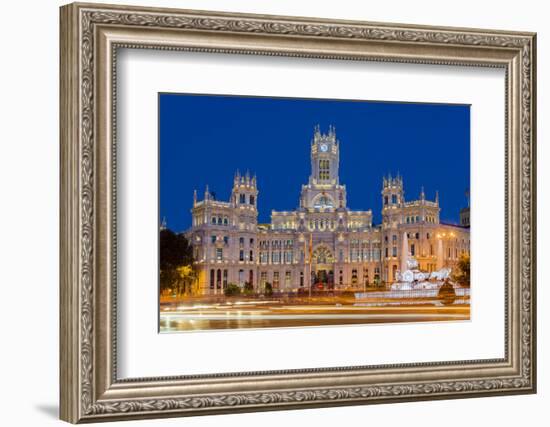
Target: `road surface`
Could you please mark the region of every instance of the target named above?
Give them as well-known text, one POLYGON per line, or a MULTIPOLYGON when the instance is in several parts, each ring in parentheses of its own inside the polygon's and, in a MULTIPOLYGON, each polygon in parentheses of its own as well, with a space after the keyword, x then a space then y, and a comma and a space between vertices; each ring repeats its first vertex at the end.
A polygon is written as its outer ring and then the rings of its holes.
POLYGON ((446 305, 436 300, 409 300, 379 303, 329 304, 302 304, 282 303, 278 301, 242 301, 214 303, 174 304, 161 304, 160 321, 160 332, 193 331, 219 329, 266 328, 317 326, 377 323, 451 321, 464 321, 470 319, 470 308, 469 301, 459 301, 446 305))

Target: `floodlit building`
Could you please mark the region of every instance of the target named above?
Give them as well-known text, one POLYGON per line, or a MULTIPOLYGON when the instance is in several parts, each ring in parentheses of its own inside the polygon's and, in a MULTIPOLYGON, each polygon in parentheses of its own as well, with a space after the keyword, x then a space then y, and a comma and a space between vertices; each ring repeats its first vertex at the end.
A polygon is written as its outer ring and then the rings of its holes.
POLYGON ((427 200, 423 188, 417 200, 405 201, 403 177, 384 177, 382 181, 382 224, 373 224, 371 211, 354 211, 347 206, 346 186, 339 181, 339 164, 340 144, 334 128, 330 127, 328 133, 322 133, 317 125, 311 143, 311 172, 308 182, 302 186, 297 209, 292 211, 272 211, 270 224, 257 224, 259 192, 255 176, 235 174, 230 201, 215 200, 207 187, 202 200, 198 199, 195 191, 192 210, 192 226, 186 233, 192 244, 198 272, 199 286, 203 294, 219 294, 230 282, 242 286, 248 281, 260 293, 269 282, 274 291, 299 291, 312 285, 326 289, 361 289, 374 286, 385 286, 397 280, 402 258, 411 255, 417 260, 420 269, 429 272, 454 265, 462 254, 470 251, 469 222, 462 225, 440 223, 438 193, 433 200, 427 200), (402 242, 406 235, 409 254, 404 254, 402 242))

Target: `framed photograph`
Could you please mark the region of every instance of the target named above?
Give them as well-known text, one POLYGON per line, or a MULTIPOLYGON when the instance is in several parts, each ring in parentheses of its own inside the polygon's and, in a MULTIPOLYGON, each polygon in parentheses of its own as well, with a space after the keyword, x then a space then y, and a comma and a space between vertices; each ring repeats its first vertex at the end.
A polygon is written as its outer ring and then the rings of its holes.
POLYGON ((535 34, 528 33, 103 5, 73 4, 61 7, 61 346, 60 350, 61 418, 71 423, 116 420, 528 393, 536 391, 536 330, 535 34))

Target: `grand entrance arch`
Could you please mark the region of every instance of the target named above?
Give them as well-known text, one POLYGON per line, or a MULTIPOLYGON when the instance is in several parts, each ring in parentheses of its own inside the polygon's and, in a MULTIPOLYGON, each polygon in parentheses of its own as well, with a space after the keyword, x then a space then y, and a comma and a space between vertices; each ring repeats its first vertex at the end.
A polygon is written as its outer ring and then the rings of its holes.
POLYGON ((316 287, 324 289, 334 289, 334 269, 333 271, 334 258, 331 250, 325 245, 320 245, 313 251, 312 258, 313 267, 312 270, 312 282, 316 287))

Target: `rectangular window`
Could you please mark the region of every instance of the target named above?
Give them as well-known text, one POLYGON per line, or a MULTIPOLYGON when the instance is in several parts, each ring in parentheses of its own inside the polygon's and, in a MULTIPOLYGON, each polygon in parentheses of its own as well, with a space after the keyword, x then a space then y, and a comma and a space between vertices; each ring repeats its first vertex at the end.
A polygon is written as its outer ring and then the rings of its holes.
POLYGON ((322 160, 319 160, 319 179, 322 180, 327 180, 330 178, 329 169, 329 160, 324 159, 320 159, 322 160))
POLYGON ((215 283, 215 271, 216 270, 212 269, 210 271, 210 289, 214 289, 215 283))
POLYGON ((410 250, 411 256, 415 256, 415 244, 411 244, 410 250))
POLYGON ((254 243, 254 239, 252 238, 250 238, 249 243, 250 247, 253 247, 254 243))
POLYGON ((239 238, 239 244, 241 248, 244 244, 244 238, 242 237, 239 238))
POLYGON ((354 269, 352 271, 352 284, 357 284, 357 271, 358 270, 354 269))
POLYGON ((216 241, 216 237, 217 236, 213 235, 211 237, 211 243, 215 243, 216 241))
POLYGON ((216 259, 220 261, 223 259, 223 249, 221 248, 216 248, 216 259))
POLYGON ((229 238, 228 236, 224 236, 224 244, 226 244, 226 246, 229 242, 229 238))
POLYGON ((397 195, 393 194, 392 197, 392 204, 396 204, 398 203, 397 199, 397 195))
POLYGON ((254 195, 250 195, 249 202, 250 205, 254 205, 255 203, 255 197, 254 195))
POLYGON ((254 260, 253 253, 253 252, 251 249, 249 252, 249 260, 252 261, 254 260))
POLYGON ((395 246, 393 247, 392 248, 392 256, 395 257, 397 256, 397 247, 395 246))
POLYGON ((290 287, 291 283, 291 271, 286 271, 285 274, 285 287, 288 288, 290 287))
POLYGON ((244 261, 244 252, 245 251, 241 250, 239 252, 239 261, 244 261))
POLYGON ((263 287, 265 287, 267 280, 267 272, 263 271, 260 274, 260 285, 263 287))
POLYGON ((386 246, 385 251, 385 257, 388 258, 389 256, 389 250, 386 246))
POLYGON ((300 273, 300 287, 303 287, 304 285, 304 274, 302 270, 300 273))
POLYGON ((239 197, 239 203, 241 204, 245 204, 246 202, 246 198, 245 194, 240 194, 239 197))
POLYGON ((223 271, 223 288, 225 289, 227 287, 228 281, 228 271, 229 270, 225 269, 223 271))
POLYGON ((273 287, 274 289, 278 289, 279 287, 279 271, 278 273, 277 271, 273 273, 273 287))

